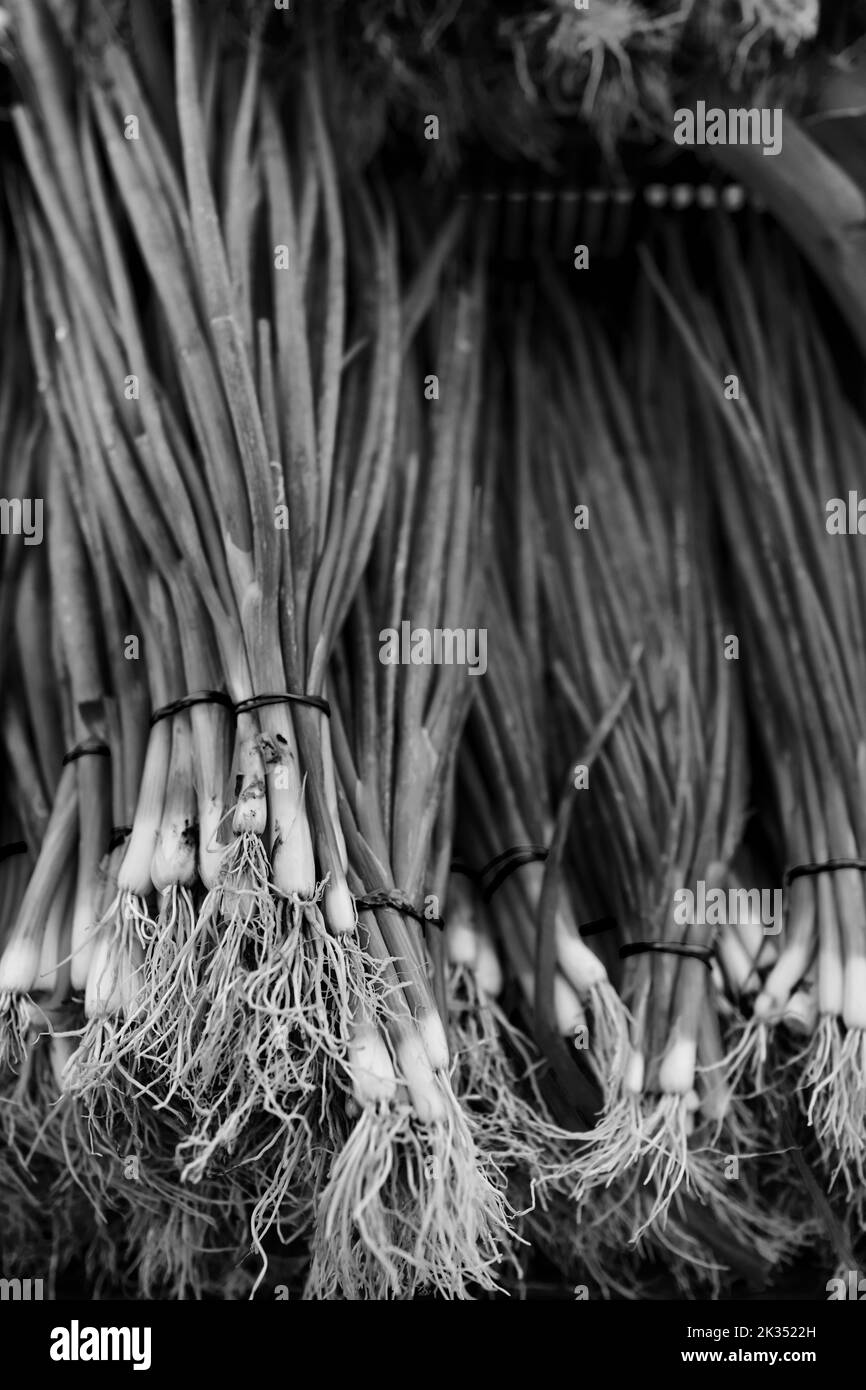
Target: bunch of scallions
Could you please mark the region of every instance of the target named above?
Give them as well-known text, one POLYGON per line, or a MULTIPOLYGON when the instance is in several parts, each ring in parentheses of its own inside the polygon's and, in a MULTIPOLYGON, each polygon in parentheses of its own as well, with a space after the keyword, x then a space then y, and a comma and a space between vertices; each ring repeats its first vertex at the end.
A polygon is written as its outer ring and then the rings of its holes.
MULTIPOLYGON (((729 959, 728 933, 742 956, 753 948, 754 924, 689 920, 684 891, 734 886, 746 815, 748 766, 739 668, 725 656, 730 620, 725 613, 706 480, 696 454, 684 395, 667 385, 682 375, 681 350, 671 352, 646 282, 638 283, 629 352, 618 365, 605 330, 552 283, 544 306, 547 328, 525 323, 522 398, 537 407, 525 432, 531 448, 516 513, 534 527, 537 577, 518 563, 512 590, 525 644, 542 634, 537 668, 548 672, 556 716, 546 766, 562 772, 562 749, 573 755, 557 822, 575 922, 615 922, 616 931, 600 935, 629 1018, 626 1043, 611 1050, 590 999, 588 1029, 578 1036, 607 1061, 597 1116, 557 1177, 573 1181, 574 1197, 587 1220, 604 1224, 602 1237, 663 1250, 685 1280, 718 1277, 731 1248, 773 1264, 797 1243, 798 1225, 769 1207, 758 1189, 763 1122, 726 1080, 723 1020, 727 1007, 723 962, 729 959), (729 1154, 745 1154, 735 1184, 724 1174, 729 1154)), ((543 908, 535 914, 537 985, 559 945, 561 927, 543 908)))
MULTIPOLYGON (((448 528, 461 517, 466 484, 450 452, 457 438, 465 461, 474 441, 480 283, 458 298, 436 358, 454 341, 460 369, 440 368, 453 397, 434 426, 413 396, 420 369, 403 392, 401 370, 431 303, 456 223, 430 245, 410 247, 404 291, 398 284, 396 217, 386 198, 337 173, 315 74, 288 98, 265 72, 257 37, 234 63, 185 0, 174 5, 174 101, 158 108, 104 15, 93 17, 92 45, 75 55, 87 67, 87 101, 73 110, 67 101, 70 54, 43 39, 49 11, 18 14, 20 80, 32 99, 13 114, 30 181, 17 211, 29 258, 27 318, 55 451, 56 516, 79 519, 51 550, 70 571, 66 636, 74 723, 69 740, 103 739, 113 775, 69 800, 65 837, 74 843, 73 813, 89 807, 70 960, 73 990, 83 991, 83 1020, 62 1077, 72 1112, 103 1153, 119 1154, 124 1135, 149 1156, 141 1191, 157 1201, 171 1172, 237 1217, 246 1203, 257 1251, 272 1227, 288 1242, 329 1210, 328 1169, 351 1145, 344 1119, 346 1090, 361 1087, 356 1052, 384 1016, 394 1053, 393 1089, 407 1085, 418 1124, 400 1181, 404 1253, 394 1266, 389 1245, 352 1236, 335 1276, 342 1292, 385 1286, 393 1296, 422 1283, 460 1293, 498 1258, 493 1233, 506 1225, 498 1188, 478 1169, 471 1132, 448 1082, 448 1047, 417 949, 413 976, 398 912, 384 913, 381 934, 357 914, 346 874, 358 893, 382 888, 377 861, 347 854, 329 726, 327 679, 330 650, 357 591, 392 475, 399 402, 404 439, 436 458, 430 501, 440 516, 433 549, 421 514, 426 489, 395 475, 399 501, 420 531, 411 599, 432 619, 448 528), (431 1187, 418 1193, 417 1155, 431 1187)), ((429 773, 429 804, 399 808, 392 875, 400 892, 415 897, 466 694, 448 693, 431 731, 416 727, 424 695, 412 692, 401 785, 419 797, 411 762, 428 737, 440 751, 429 773)), ((443 603, 460 606, 472 532, 467 530, 443 603)), ((70 790, 81 768, 109 762, 80 756, 66 770, 70 790)), ((183 1227, 176 1221, 162 1238, 180 1252, 183 1227)), ((380 1152, 389 1166, 394 1137, 386 1127, 380 1152)))
POLYGON ((763 976, 746 1026, 730 1057, 731 1076, 746 1068, 763 1086, 781 1093, 796 1089, 828 1179, 861 1207, 866 1165, 866 938, 864 783, 866 754, 862 694, 866 657, 862 615, 866 574, 857 504, 866 432, 848 388, 828 350, 825 329, 797 261, 768 229, 754 226, 745 258, 730 227, 720 222, 712 246, 713 261, 731 291, 725 307, 709 307, 682 266, 662 298, 686 346, 732 561, 744 631, 744 673, 749 682, 779 826, 785 882, 784 929, 776 962, 763 976), (739 399, 728 403, 718 395, 719 372, 738 376, 739 399), (800 1042, 792 1054, 784 1039, 790 1017, 800 1019, 800 1042))
POLYGON ((368 574, 358 591, 335 665, 335 754, 352 883, 362 897, 361 939, 379 966, 382 997, 378 1015, 356 1008, 350 1050, 351 1096, 346 1137, 320 1198, 310 1289, 317 1296, 392 1296, 428 1287, 450 1297, 496 1287, 495 1269, 510 1235, 501 1173, 452 1074, 441 928, 451 840, 444 827, 460 733, 476 683, 464 648, 449 645, 465 633, 469 649, 480 628, 483 533, 478 461, 485 458, 480 436, 483 282, 477 270, 469 284, 447 284, 405 367, 398 422, 398 458, 368 574), (433 660, 439 642, 449 643, 448 658, 433 660), (439 384, 434 400, 424 386, 434 378, 439 384))

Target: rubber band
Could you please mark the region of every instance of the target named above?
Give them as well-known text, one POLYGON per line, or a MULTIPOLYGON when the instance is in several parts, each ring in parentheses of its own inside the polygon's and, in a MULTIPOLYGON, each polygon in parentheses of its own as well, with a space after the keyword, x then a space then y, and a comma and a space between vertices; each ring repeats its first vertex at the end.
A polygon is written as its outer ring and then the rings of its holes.
POLYGON ((482 876, 480 872, 471 865, 461 860, 455 860, 450 863, 449 869, 451 873, 459 874, 468 878, 475 884, 480 884, 482 876))
POLYGON ((132 826, 116 826, 111 828, 109 836, 109 844, 108 849, 110 854, 125 841, 124 840, 132 833, 132 826))
POLYGON ((76 745, 64 755, 61 765, 65 766, 84 756, 92 755, 110 757, 110 746, 98 740, 90 739, 83 741, 76 745))
POLYGON ((285 692, 279 694, 259 695, 240 701, 234 705, 234 712, 238 714, 251 711, 264 706, 282 703, 300 703, 319 709, 330 719, 331 711, 328 701, 321 697, 313 695, 285 692))
POLYGON ((698 960, 710 968, 715 958, 714 949, 710 947, 685 943, 657 941, 630 942, 619 949, 619 958, 623 960, 629 957, 649 953, 670 954, 698 960))
POLYGON ((514 856, 519 855, 531 854, 539 858, 546 858, 548 851, 547 847, 538 845, 520 845, 510 847, 493 857, 484 867, 481 871, 481 877, 485 876, 499 864, 509 860, 514 856))
POLYGON ((4 845, 0 846, 0 861, 21 854, 26 854, 28 851, 28 847, 25 841, 19 841, 15 842, 10 842, 4 845))
POLYGON ((151 714, 149 723, 151 728, 162 720, 182 711, 200 704, 219 704, 234 713, 234 705, 231 697, 223 692, 207 690, 203 690, 180 698, 157 709, 151 714))
MULTIPOLYGON (((526 864, 546 860, 548 853, 547 847, 539 846, 517 846, 504 851, 495 857, 480 871, 460 860, 453 861, 450 866, 451 872, 463 874, 480 885, 491 870, 501 864, 502 868, 482 895, 485 902, 489 902, 493 894, 512 873, 526 864)), ((578 932, 583 939, 618 928, 617 918, 608 915, 579 925, 578 932)))
POLYGON ((578 926, 578 932, 582 938, 586 938, 601 934, 610 930, 618 928, 617 918, 610 916, 606 916, 578 926))
POLYGON ((387 907, 411 917, 422 925, 432 925, 444 931, 445 921, 439 916, 430 916, 418 910, 400 889, 375 889, 355 898, 356 907, 366 908, 387 907))
POLYGON ((549 851, 545 846, 528 845, 526 846, 516 846, 504 851, 489 861, 481 871, 479 881, 483 883, 490 873, 496 869, 492 881, 483 888, 482 896, 485 902, 489 902, 494 894, 517 869, 527 864, 546 860, 549 851))
POLYGON ((783 876, 783 887, 788 887, 791 882, 800 877, 811 876, 826 872, 832 872, 847 869, 852 869, 866 872, 866 860, 850 858, 839 858, 816 863, 807 863, 793 866, 786 869, 783 876))

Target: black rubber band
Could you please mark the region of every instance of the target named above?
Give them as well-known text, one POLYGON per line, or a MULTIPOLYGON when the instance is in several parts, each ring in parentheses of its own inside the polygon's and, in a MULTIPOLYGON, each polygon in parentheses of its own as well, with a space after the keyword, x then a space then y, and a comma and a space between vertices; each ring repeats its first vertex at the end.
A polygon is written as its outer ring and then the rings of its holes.
POLYGON ((536 858, 541 859, 546 858, 548 851, 547 847, 538 845, 519 845, 510 847, 492 858, 481 871, 481 877, 485 876, 499 865, 509 861, 512 857, 530 854, 536 858))
POLYGON ((670 954, 698 960, 710 967, 715 957, 714 948, 693 944, 658 941, 644 941, 630 943, 621 947, 619 951, 619 959, 625 959, 629 957, 649 953, 670 954))
POLYGON ((286 692, 278 694, 261 695, 240 701, 234 705, 234 712, 238 714, 254 710, 263 706, 281 703, 301 703, 318 709, 330 719, 331 711, 328 701, 321 697, 313 695, 286 692))
POLYGON ((423 925, 432 925, 443 931, 445 924, 440 916, 429 916, 418 910, 410 900, 398 889, 375 889, 355 898, 356 907, 365 908, 387 907, 411 917, 423 925))
MULTIPOLYGON (((530 845, 513 847, 494 856, 480 872, 459 859, 450 864, 451 872, 463 874, 479 885, 492 870, 501 865, 500 869, 482 895, 485 902, 489 902, 493 894, 514 871, 526 864, 546 860, 548 853, 547 847, 530 845)), ((609 915, 578 925, 578 931, 582 938, 592 937, 617 928, 618 924, 615 917, 609 915)))
POLYGON ((545 846, 528 845, 513 847, 496 856, 481 870, 480 879, 482 883, 493 871, 493 879, 484 887, 482 895, 485 902, 489 902, 494 894, 517 869, 527 864, 546 860, 549 851, 545 846))
POLYGON ((787 887, 791 882, 800 877, 816 875, 825 872, 832 872, 847 869, 852 869, 866 872, 866 860, 858 859, 840 858, 817 863, 809 863, 792 866, 786 869, 783 876, 783 886, 787 887))
POLYGON ((10 858, 19 854, 26 854, 28 851, 28 847, 25 841, 18 841, 16 842, 10 842, 4 845, 0 846, 0 861, 10 858))
POLYGON ((119 847, 132 832, 132 826, 116 826, 111 828, 109 838, 109 853, 119 847))
POLYGON ((205 690, 182 697, 155 710, 150 717, 150 727, 175 714, 199 704, 218 704, 234 713, 234 704, 230 696, 223 692, 205 690))
POLYGON ((582 938, 586 938, 604 933, 610 930, 618 928, 617 918, 610 916, 606 916, 583 924, 578 927, 579 934, 582 938))
POLYGON ((92 755, 110 757, 110 749, 108 745, 97 740, 84 740, 66 753, 62 760, 62 765, 65 766, 84 756, 92 755))
POLYGON ((453 860, 449 867, 451 873, 459 874, 468 878, 475 884, 480 884, 483 875, 471 865, 461 860, 453 860))

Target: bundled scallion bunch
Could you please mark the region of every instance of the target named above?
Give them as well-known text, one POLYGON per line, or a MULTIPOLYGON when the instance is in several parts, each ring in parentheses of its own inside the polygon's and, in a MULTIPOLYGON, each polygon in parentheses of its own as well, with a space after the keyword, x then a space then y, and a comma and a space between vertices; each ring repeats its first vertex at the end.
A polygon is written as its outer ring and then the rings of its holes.
POLYGON ((688 350, 730 555, 744 627, 742 664, 750 687, 778 824, 785 881, 785 912, 778 959, 762 979, 748 1026, 731 1055, 732 1075, 747 1067, 773 1092, 796 1086, 831 1183, 841 1180, 849 1197, 861 1201, 866 1149, 866 978, 866 824, 863 819, 866 749, 861 700, 866 658, 862 613, 866 568, 858 532, 857 481, 862 475, 864 426, 845 389, 802 277, 802 270, 775 237, 755 226, 744 258, 730 228, 721 224, 712 251, 731 294, 724 309, 711 310, 681 269, 664 301, 688 350), (735 373, 739 396, 725 401, 718 383, 735 373), (800 1036, 795 1050, 781 1041, 793 1021, 800 1036))
POLYGON ((316 1295, 400 1296, 428 1286, 451 1298, 495 1287, 495 1267, 509 1230, 500 1174, 452 1082, 442 944, 438 936, 448 874, 451 830, 444 812, 450 803, 455 751, 478 672, 482 518, 479 514, 478 475, 482 285, 476 275, 474 285, 445 290, 405 369, 397 438, 398 458, 368 576, 361 586, 344 635, 335 679, 335 749, 353 884, 360 893, 362 940, 380 966, 381 1005, 374 1015, 358 1008, 353 1024, 350 1066, 355 1119, 321 1196, 310 1288, 316 1295))
MULTIPOLYGON (((95 16, 87 102, 80 111, 38 97, 15 112, 32 184, 19 210, 31 268, 27 310, 57 460, 52 467, 57 572, 69 567, 63 636, 70 671, 69 833, 80 802, 93 807, 82 853, 71 955, 74 989, 85 991, 78 1045, 63 1071, 71 1122, 119 1156, 124 1135, 147 1155, 133 1227, 142 1212, 142 1278, 160 1258, 185 1287, 182 1246, 192 1238, 181 1219, 152 1241, 148 1213, 169 1194, 192 1219, 210 1205, 221 1229, 250 1227, 252 1244, 311 1236, 340 1194, 341 1161, 351 1170, 370 1111, 347 1130, 345 1101, 351 1086, 364 1095, 359 1050, 393 1048, 394 1131, 377 1113, 378 1161, 389 1170, 397 1143, 401 1256, 361 1228, 343 1250, 325 1239, 312 1286, 320 1280, 349 1296, 383 1287, 393 1296, 427 1285, 463 1293, 472 1279, 483 1285, 506 1223, 496 1183, 479 1169, 471 1131, 448 1082, 448 1042, 426 974, 425 954, 394 909, 365 914, 360 928, 346 875, 359 893, 383 889, 369 822, 347 796, 343 813, 354 836, 351 862, 343 835, 324 681, 335 637, 359 585, 385 497, 392 485, 382 562, 389 567, 397 531, 418 528, 409 599, 417 619, 457 616, 469 577, 480 289, 457 294, 435 356, 450 400, 435 425, 420 406, 418 366, 402 389, 401 361, 426 317, 456 224, 413 261, 403 299, 398 288, 395 214, 345 178, 339 186, 315 75, 289 102, 301 141, 288 143, 280 93, 262 73, 262 46, 254 39, 239 68, 206 42, 186 0, 174 5, 175 112, 159 113, 106 21, 95 16), (76 769, 111 756, 111 785, 79 786, 76 769), (463 542, 440 598, 439 566, 460 527, 463 542), (399 397, 403 446, 411 452, 405 473, 393 467, 399 397), (213 111, 232 138, 215 142, 213 111), (71 507, 78 521, 64 534, 62 520, 71 507)), ((436 675, 432 710, 417 680, 402 711, 391 868, 382 870, 413 900, 422 875, 470 684, 436 675), (429 744, 429 767, 419 779, 418 749, 429 744)), ((23 83, 45 58, 38 25, 20 24, 23 83)), ((83 1165, 95 1205, 104 1198, 95 1163, 83 1165)), ((348 749, 352 709, 332 710, 348 749)), ((356 1233, 359 1213, 344 1193, 339 1210, 356 1233)), ((61 93, 65 53, 50 49, 61 93)))
MULTIPOLYGON (((562 815, 574 815, 563 874, 577 923, 616 923, 616 934, 598 939, 616 944, 621 962, 610 962, 629 1016, 627 1044, 600 1047, 603 1104, 560 1172, 589 1222, 607 1218, 603 1237, 617 1243, 644 1238, 677 1260, 687 1282, 703 1266, 713 1278, 726 1254, 716 1223, 722 1223, 740 1245, 776 1261, 795 1239, 791 1223, 766 1209, 758 1193, 756 1165, 745 1159, 738 1183, 726 1180, 726 1157, 761 1150, 759 1119, 724 1080, 724 979, 714 960, 728 955, 727 926, 699 921, 687 909, 705 890, 733 888, 746 814, 747 768, 742 696, 736 663, 726 659, 726 627, 706 482, 694 452, 684 400, 675 382, 682 366, 667 351, 644 284, 633 332, 634 360, 617 369, 605 332, 554 289, 549 298, 552 331, 523 330, 534 351, 522 356, 523 400, 544 402, 525 431, 532 448, 517 506, 522 526, 535 527, 539 579, 526 586, 516 565, 514 608, 524 622, 520 640, 532 652, 534 633, 542 634, 533 669, 545 673, 556 711, 554 757, 534 760, 574 779, 562 815), (530 495, 529 479, 538 480, 537 500, 530 495)), ((561 928, 536 910, 534 930, 541 938, 529 959, 543 954, 545 932, 559 945, 561 928)), ((606 1036, 590 1008, 589 1051, 606 1036)), ((750 933, 748 922, 734 937, 744 953, 750 933)), ((513 744, 533 747, 522 732, 513 744)))

